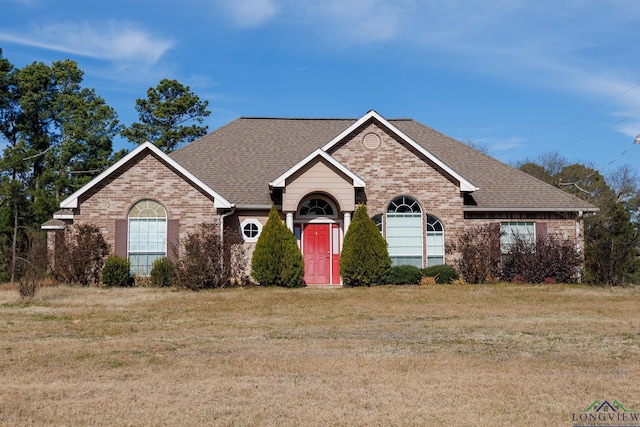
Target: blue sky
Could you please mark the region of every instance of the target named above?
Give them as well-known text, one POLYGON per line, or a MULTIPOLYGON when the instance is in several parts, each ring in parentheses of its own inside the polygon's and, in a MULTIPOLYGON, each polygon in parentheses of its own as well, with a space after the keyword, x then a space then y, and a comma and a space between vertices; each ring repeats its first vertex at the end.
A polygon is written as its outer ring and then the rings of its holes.
MULTIPOLYGON (((486 147, 492 156, 509 163, 555 151, 572 161, 592 164, 605 173, 626 163, 640 173, 640 144, 632 144, 640 129, 640 0, 365 0, 114 0, 108 1, 0 0, 0 45, 6 58, 19 68, 35 61, 76 60, 85 74, 84 85, 94 88, 118 113, 125 126, 137 120, 134 101, 164 78, 176 79, 207 101, 212 114, 206 121, 210 131, 240 116, 358 118, 372 108, 387 118, 412 118, 460 140, 472 140, 486 147)), ((126 141, 118 140, 115 148, 134 148, 126 141)))

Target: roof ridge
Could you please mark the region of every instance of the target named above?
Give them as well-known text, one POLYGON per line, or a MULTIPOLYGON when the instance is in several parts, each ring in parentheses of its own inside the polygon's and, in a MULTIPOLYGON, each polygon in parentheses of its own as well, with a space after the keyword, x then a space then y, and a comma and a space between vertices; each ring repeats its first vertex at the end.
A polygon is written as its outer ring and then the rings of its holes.
POLYGON ((354 121, 359 119, 353 118, 326 118, 298 117, 300 118, 294 117, 279 117, 253 116, 251 117, 247 116, 243 116, 238 119, 251 120, 289 120, 296 121, 294 120, 306 121, 322 121, 333 120, 337 121, 339 120, 350 121, 354 121))
MULTIPOLYGON (((312 117, 280 117, 258 116, 242 116, 238 119, 249 120, 290 120, 294 121, 298 120, 303 121, 355 121, 360 119, 358 118, 350 118, 312 117)), ((393 119, 386 119, 389 121, 416 121, 410 118, 395 118, 393 119)))

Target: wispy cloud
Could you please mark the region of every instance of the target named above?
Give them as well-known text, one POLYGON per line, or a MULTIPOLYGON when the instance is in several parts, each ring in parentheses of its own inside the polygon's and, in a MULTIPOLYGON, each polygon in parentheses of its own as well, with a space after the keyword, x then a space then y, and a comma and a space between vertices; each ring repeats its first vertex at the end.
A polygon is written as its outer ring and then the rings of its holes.
POLYGON ((15 43, 23 45, 105 60, 152 65, 159 61, 162 56, 173 46, 173 42, 155 37, 149 33, 136 27, 132 24, 114 22, 106 24, 97 25, 86 23, 61 23, 38 26, 25 31, 0 32, 0 41, 15 43))
POLYGON ((266 23, 276 16, 278 8, 273 0, 221 0, 220 4, 225 11, 230 15, 236 25, 240 27, 247 28, 257 27, 266 23))

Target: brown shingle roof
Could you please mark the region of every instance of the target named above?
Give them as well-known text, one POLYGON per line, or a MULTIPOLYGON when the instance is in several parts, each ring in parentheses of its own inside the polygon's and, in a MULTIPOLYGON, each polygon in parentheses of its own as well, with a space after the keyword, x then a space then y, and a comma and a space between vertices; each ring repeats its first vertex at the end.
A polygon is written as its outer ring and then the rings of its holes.
MULTIPOLYGON (((357 119, 288 119, 266 118, 240 118, 171 153, 172 158, 228 200, 239 205, 271 205, 268 183, 282 174, 316 149, 323 146, 354 123, 357 119)), ((569 210, 592 209, 593 205, 562 191, 413 120, 401 119, 388 121, 480 189, 472 194, 477 205, 468 208, 478 209, 513 210, 522 209, 569 210)))

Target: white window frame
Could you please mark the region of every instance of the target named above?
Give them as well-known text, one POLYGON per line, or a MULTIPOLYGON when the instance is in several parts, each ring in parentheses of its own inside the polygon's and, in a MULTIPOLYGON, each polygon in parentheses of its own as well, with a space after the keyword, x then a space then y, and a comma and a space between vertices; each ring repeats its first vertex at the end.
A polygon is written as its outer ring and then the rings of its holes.
POLYGON ((240 225, 240 232, 242 236, 244 241, 249 243, 252 242, 257 242, 262 230, 262 223, 256 219, 245 219, 240 225), (257 226, 257 233, 255 237, 250 237, 245 234, 245 227, 249 225, 253 225, 257 226))
POLYGON ((427 268, 435 265, 440 265, 445 263, 445 256, 444 241, 445 235, 444 226, 438 217, 433 215, 427 214, 426 219, 426 235, 427 243, 426 266, 427 268), (436 245, 434 244, 430 244, 434 237, 440 237, 440 243, 436 245), (441 262, 437 263, 431 263, 429 258, 434 259, 437 258, 441 258, 441 262), (441 230, 432 229, 435 223, 440 225, 441 230), (439 250, 440 254, 434 255, 430 253, 434 250, 439 250), (431 223, 429 221, 431 217, 435 222, 431 223))
POLYGON ((500 244, 501 252, 505 253, 509 251, 516 235, 524 238, 531 243, 535 243, 536 239, 536 223, 532 221, 508 221, 500 223, 500 244))
POLYGON ((411 265, 415 265, 421 269, 424 265, 424 230, 425 226, 423 216, 423 209, 415 198, 408 196, 401 196, 393 199, 388 205, 386 215, 386 239, 388 244, 389 254, 392 261, 392 265, 404 265, 405 263, 398 264, 396 260, 420 258, 420 266, 410 262, 411 265), (396 234, 396 226, 394 219, 411 218, 415 219, 415 225, 420 224, 420 232, 419 236, 420 246, 419 256, 417 252, 418 245, 408 247, 415 249, 413 251, 402 250, 407 247, 389 245, 390 240, 418 238, 418 236, 403 236, 400 232, 396 234), (406 199, 410 199, 410 205, 406 199), (396 212, 401 208, 401 212, 396 212))
POLYGON ((133 274, 145 277, 149 276, 152 267, 153 261, 142 264, 136 262, 132 262, 132 257, 136 258, 144 256, 148 259, 153 257, 153 260, 167 256, 167 245, 168 225, 167 210, 158 202, 151 199, 144 199, 137 202, 130 210, 128 216, 127 239, 127 257, 131 264, 131 270, 133 274), (144 223, 148 224, 155 223, 160 225, 156 227, 158 232, 162 237, 162 241, 157 239, 150 241, 148 233, 145 240, 137 240, 133 233, 140 229, 139 225, 144 223), (141 209, 141 204, 153 202, 156 205, 155 210, 161 210, 163 216, 144 216, 132 216, 133 209, 146 210, 151 210, 147 207, 141 209), (149 246, 155 244, 153 248, 149 246))
POLYGON ((332 201, 327 197, 322 196, 317 194, 312 196, 305 198, 302 203, 301 203, 297 212, 297 216, 300 218, 338 218, 338 211, 336 207, 332 201), (333 213, 328 215, 308 214, 302 214, 302 209, 306 203, 310 202, 317 199, 324 202, 332 209, 333 213))

